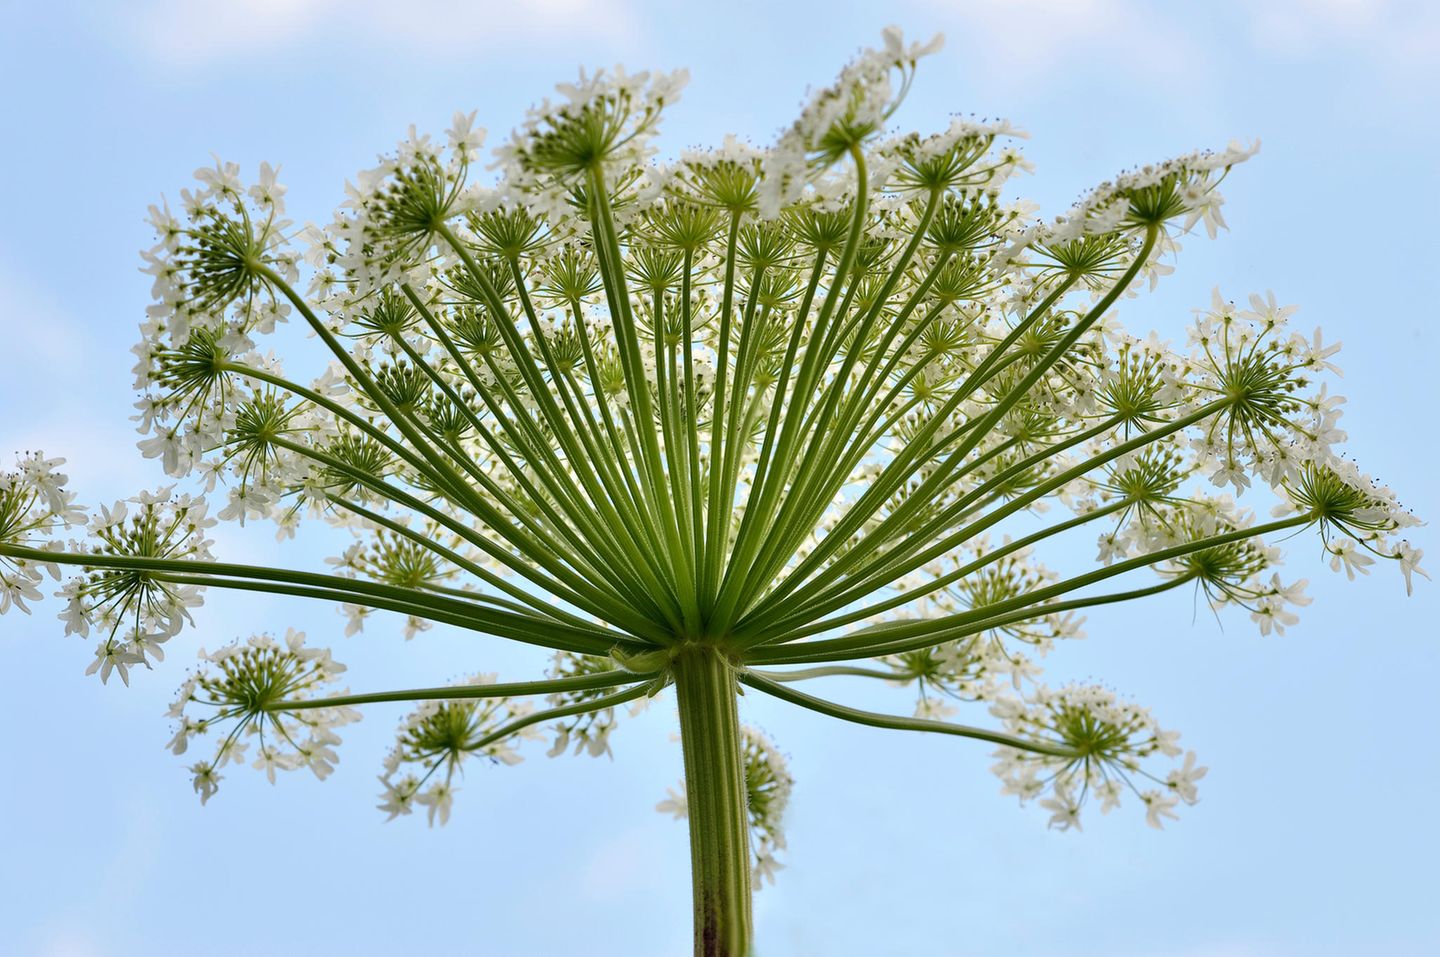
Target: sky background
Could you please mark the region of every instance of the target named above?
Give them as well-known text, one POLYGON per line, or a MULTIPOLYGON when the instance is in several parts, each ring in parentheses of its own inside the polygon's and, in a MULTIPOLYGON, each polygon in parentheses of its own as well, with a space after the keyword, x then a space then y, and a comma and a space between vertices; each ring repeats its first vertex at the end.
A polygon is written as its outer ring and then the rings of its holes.
MULTIPOLYGON (((1425 517, 1438 516, 1435 294, 1440 17, 1434 4, 1363 0, 1272 0, 1262 4, 1055 0, 674 4, 633 0, 442 3, 438 0, 137 0, 91 3, 4 0, 0 55, 5 196, 0 242, 0 448, 62 455, 84 502, 109 501, 166 481, 132 446, 130 349, 149 294, 136 252, 151 241, 143 212, 162 192, 175 196, 212 151, 252 172, 262 159, 281 164, 293 218, 327 220, 346 180, 416 125, 441 133, 455 109, 478 109, 494 144, 578 65, 691 69, 692 83, 667 119, 663 151, 716 143, 728 131, 766 143, 817 86, 891 21, 919 40, 943 30, 946 49, 925 62, 898 123, 930 132, 955 112, 1008 117, 1033 134, 1025 150, 1039 170, 1014 186, 1052 214, 1122 167, 1257 136, 1264 148, 1226 182, 1228 234, 1191 240, 1158 292, 1121 305, 1130 329, 1176 334, 1216 283, 1232 298, 1267 289, 1303 308, 1293 322, 1341 340, 1350 452, 1425 517)), ((1182 593, 1090 615, 1087 638, 1051 655, 1049 680, 1100 678, 1153 709, 1210 767, 1198 804, 1160 834, 1132 807, 1086 818, 1084 833, 1046 831, 1046 812, 999 796, 986 745, 842 725, 750 695, 742 710, 789 754, 795 779, 785 871, 755 901, 761 955, 956 955, 1158 957, 1305 957, 1440 954, 1434 863, 1440 848, 1436 586, 1420 581, 1411 599, 1391 568, 1353 583, 1323 567, 1312 539, 1290 547, 1291 574, 1310 578, 1314 603, 1285 637, 1261 638, 1242 614, 1217 621, 1182 593)), ((438 684, 470 670, 531 678, 544 663, 532 652, 438 628, 407 645, 391 621, 346 640, 336 611, 288 599, 213 593, 159 669, 104 686, 83 674, 91 644, 63 636, 56 601, 0 620, 0 953, 31 957, 294 954, 677 955, 689 952, 688 850, 683 826, 652 810, 682 773, 671 698, 623 725, 612 760, 533 756, 517 768, 473 768, 447 828, 428 830, 421 816, 384 824, 375 776, 404 706, 374 708, 346 733, 338 771, 325 783, 294 773, 272 789, 258 773, 234 767, 207 808, 195 799, 163 713, 196 649, 264 629, 301 628, 347 663, 354 690, 438 684)), ((223 559, 314 567, 336 548, 324 532, 277 546, 267 526, 217 529, 223 559)), ((908 713, 907 695, 837 679, 823 692, 866 706, 908 713)), ((1432 525, 1411 537, 1439 563, 1432 525)))

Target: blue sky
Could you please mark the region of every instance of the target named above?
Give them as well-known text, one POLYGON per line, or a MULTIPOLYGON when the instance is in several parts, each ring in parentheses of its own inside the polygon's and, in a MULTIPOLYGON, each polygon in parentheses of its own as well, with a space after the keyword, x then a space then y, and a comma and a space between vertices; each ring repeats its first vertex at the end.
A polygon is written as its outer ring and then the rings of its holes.
MULTIPOLYGON (((0 50, 6 196, 0 243, 0 447, 62 454, 85 501, 108 501, 165 480, 133 447, 129 349, 148 298, 136 251, 150 240, 143 211, 162 191, 174 195, 213 151, 252 170, 262 159, 281 164, 295 218, 325 220, 349 177, 416 124, 440 132, 455 109, 477 109, 494 142, 580 64, 692 69, 692 84, 668 118, 664 148, 715 143, 729 130, 765 143, 794 113, 808 84, 822 83, 889 21, 917 38, 944 30, 947 48, 925 63, 899 123, 929 131, 955 112, 1007 116, 1032 133, 1025 152, 1039 169, 1015 188, 1053 212, 1117 169, 1198 147, 1259 136, 1264 148, 1226 183, 1228 234, 1187 241, 1174 276, 1121 311, 1128 326, 1174 334, 1217 283, 1232 298, 1269 288, 1341 342, 1350 451, 1425 517, 1440 515, 1434 366, 1440 17, 1429 4, 1379 0, 1284 0, 1196 5, 1107 0, 787 4, 732 1, 708 7, 623 0, 389 4, 373 0, 135 0, 122 4, 6 0, 0 50)), ((1160 834, 1129 813, 1089 818, 1082 834, 1046 831, 1044 813, 1000 797, 985 746, 838 725, 751 698, 743 710, 788 752, 796 779, 786 871, 756 899, 762 955, 1110 955, 1114 957, 1309 957, 1440 953, 1433 864, 1439 849, 1437 718, 1436 586, 1421 582, 1410 600, 1394 572, 1351 583, 1323 568, 1308 541, 1297 541, 1289 560, 1316 600, 1286 637, 1262 638, 1239 616, 1218 624, 1182 594, 1090 616, 1087 639, 1051 656, 1051 678, 1100 678, 1153 708, 1211 768, 1198 805, 1160 834)), ((1 619, 0 953, 44 957, 379 953, 673 955, 688 952, 688 854, 683 827, 652 810, 681 773, 672 704, 659 705, 616 732, 614 761, 535 756, 516 768, 478 769, 464 783, 450 827, 428 831, 419 818, 383 823, 374 776, 401 709, 375 709, 347 733, 338 772, 323 784, 297 776, 274 787, 235 768, 207 808, 195 801, 162 714, 195 648, 263 629, 302 628, 350 665, 354 689, 430 684, 479 669, 518 679, 539 672, 535 654, 437 629, 407 646, 395 626, 345 640, 335 611, 281 599, 213 595, 163 667, 125 687, 84 677, 89 645, 63 636, 54 605, 1 619)), ((266 528, 222 528, 217 552, 229 560, 316 566, 332 544, 323 533, 277 547, 266 528)), ((836 680, 829 690, 848 701, 904 712, 906 696, 836 680)), ((1412 536, 1439 563, 1431 526, 1412 536)))

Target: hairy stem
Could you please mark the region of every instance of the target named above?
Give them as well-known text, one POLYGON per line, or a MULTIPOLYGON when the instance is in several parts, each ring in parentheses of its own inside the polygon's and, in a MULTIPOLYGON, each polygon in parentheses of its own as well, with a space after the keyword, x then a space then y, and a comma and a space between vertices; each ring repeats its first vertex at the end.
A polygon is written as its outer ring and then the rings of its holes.
POLYGON ((678 702, 689 816, 696 957, 744 957, 749 951, 751 924, 750 850, 746 796, 736 698, 736 676, 733 667, 720 652, 711 646, 693 645, 677 655, 672 664, 678 702))

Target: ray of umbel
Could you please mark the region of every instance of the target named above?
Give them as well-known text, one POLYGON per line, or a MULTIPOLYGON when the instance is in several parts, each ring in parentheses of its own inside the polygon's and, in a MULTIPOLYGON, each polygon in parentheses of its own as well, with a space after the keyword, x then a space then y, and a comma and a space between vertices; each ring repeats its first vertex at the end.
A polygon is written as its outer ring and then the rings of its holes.
POLYGON ((607 754, 620 713, 675 687, 686 779, 658 807, 689 820, 697 955, 747 953, 752 888, 775 876, 792 779, 775 744, 738 720, 741 687, 844 721, 989 741, 1006 792, 1046 809, 1052 827, 1079 828, 1082 805, 1137 804, 1156 828, 1195 798, 1204 770, 1147 711, 1101 686, 1043 686, 1037 661, 1055 642, 1079 635, 1083 609, 1189 587, 1214 606, 1243 608, 1266 635, 1294 624, 1305 584, 1280 579, 1278 542, 1310 529, 1338 572, 1394 561, 1409 585, 1422 554, 1399 535, 1417 520, 1336 449, 1341 400, 1327 391, 1335 345, 1290 330, 1291 307, 1255 294, 1244 309, 1215 292, 1181 348, 1124 331, 1119 306, 1168 274, 1180 233, 1223 228, 1219 184, 1254 148, 1197 153, 1120 173, 1050 223, 1005 192, 1028 167, 1009 124, 960 118, 930 137, 884 130, 933 42, 907 46, 894 28, 845 68, 767 150, 734 141, 658 163, 652 142, 685 76, 597 72, 560 87, 497 152, 502 175, 484 184, 475 115, 458 114, 444 144, 414 133, 351 184, 332 224, 295 230, 270 165, 247 187, 233 163, 202 168, 177 208, 151 207, 158 244, 144 255, 155 293, 135 351, 141 450, 196 491, 168 487, 86 512, 52 459, 29 453, 0 478, 0 611, 30 609, 46 573, 58 580, 66 633, 92 638, 101 681, 156 663, 212 586, 338 602, 357 634, 381 612, 399 615, 408 638, 439 623, 553 650, 550 674, 509 682, 485 672, 443 687, 337 694, 328 687, 345 668, 298 633, 256 635, 204 656, 172 706, 175 753, 203 749, 190 771, 202 802, 214 795, 229 765, 330 774, 341 727, 374 702, 414 702, 384 763, 382 811, 448 821, 460 772, 475 757, 512 765, 530 738, 550 737, 552 753, 607 754), (218 520, 272 520, 283 538, 309 517, 351 530, 355 543, 320 571, 221 562, 206 535, 218 520), (864 677, 916 689, 913 716, 856 710, 824 691, 830 676, 864 677), (297 382, 262 344, 278 322, 302 323, 330 366, 317 380, 297 382), (1099 544, 1094 566, 1060 573, 1040 563, 1042 550, 1076 539, 1099 544), (1264 521, 1237 504, 1269 493, 1264 521), (995 720, 955 723, 963 704, 995 720))

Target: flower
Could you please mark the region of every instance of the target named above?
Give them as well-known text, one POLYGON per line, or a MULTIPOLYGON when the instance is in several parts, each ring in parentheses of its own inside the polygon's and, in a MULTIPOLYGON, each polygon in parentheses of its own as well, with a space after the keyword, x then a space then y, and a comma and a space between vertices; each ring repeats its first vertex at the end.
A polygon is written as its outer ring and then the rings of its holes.
POLYGON ((1156 829, 1163 829, 1162 817, 1177 820, 1179 816, 1173 813, 1173 809, 1178 803, 1178 797, 1154 790, 1148 790, 1140 793, 1140 799, 1146 808, 1146 821, 1147 825, 1156 829))
POLYGON ((132 646, 132 641, 118 641, 112 637, 103 640, 96 645, 96 658, 86 670, 85 675, 99 674, 102 682, 107 683, 112 672, 118 672, 124 684, 129 685, 129 666, 145 663, 145 657, 138 652, 130 650, 132 646))
POLYGON ((442 826, 448 823, 456 790, 448 780, 437 781, 424 791, 414 797, 415 802, 427 807, 427 824, 433 828, 437 818, 442 826))
POLYGON ((1052 812, 1048 827, 1061 830, 1082 829, 1079 816, 1080 805, 1070 794, 1067 786, 1057 785, 1054 791, 1054 796, 1037 802, 1041 808, 1052 812))
POLYGON ((866 49, 843 69, 835 83, 814 93, 800 114, 765 159, 759 206, 761 215, 767 219, 778 215, 780 208, 800 198, 815 172, 824 170, 848 152, 878 133, 900 104, 912 78, 917 60, 938 50, 943 42, 938 36, 927 43, 905 46, 900 29, 890 26, 884 32, 885 49, 866 49), (893 75, 900 74, 900 89, 894 88, 893 75))
POLYGON ((1196 756, 1193 751, 1187 751, 1182 767, 1170 771, 1165 780, 1166 785, 1181 799, 1188 804, 1195 804, 1198 799, 1195 783, 1206 775, 1208 768, 1195 766, 1196 756))
POLYGON ((338 759, 333 747, 341 742, 334 729, 359 720, 359 713, 346 706, 325 706, 317 690, 336 681, 346 669, 325 650, 306 646, 304 634, 290 629, 281 642, 264 633, 224 646, 212 653, 199 652, 203 665, 182 684, 168 714, 179 723, 169 746, 174 754, 185 754, 192 739, 209 735, 212 729, 229 728, 217 744, 214 759, 191 765, 195 789, 204 804, 216 793, 221 776, 215 771, 229 761, 238 761, 245 748, 241 735, 258 739, 253 768, 264 771, 270 783, 275 784, 277 772, 309 767, 321 781, 329 775, 338 759), (191 708, 204 709, 199 717, 187 713, 191 708))
MULTIPOLYGON (((1100 795, 1104 813, 1118 805, 1123 788, 1133 791, 1147 809, 1147 823, 1159 828, 1159 816, 1175 817, 1171 810, 1181 798, 1139 789, 1134 782, 1139 777, 1161 782, 1146 767, 1157 758, 1178 756, 1177 734, 1161 729, 1147 710, 1120 700, 1109 690, 1096 686, 1071 685, 1055 690, 1038 686, 1029 701, 1008 697, 997 700, 990 709, 1014 733, 1030 741, 1054 749, 1050 752, 1006 747, 998 749, 993 770, 1004 781, 1004 793, 1017 795, 1023 803, 1049 791, 1051 796, 1038 803, 1051 813, 1050 826, 1061 830, 1080 829, 1080 811, 1091 793, 1100 795)), ((1189 752, 1183 765, 1164 779, 1168 788, 1193 805, 1196 799, 1195 783, 1207 769, 1194 767, 1195 755, 1189 752)))
POLYGON ((216 523, 203 499, 174 494, 170 487, 101 507, 89 522, 89 555, 128 560, 126 564, 101 563, 89 569, 83 576, 71 579, 56 593, 68 603, 59 618, 66 623, 66 631, 87 635, 93 627, 105 633, 88 674, 99 673, 104 682, 116 668, 128 685, 128 665, 147 663, 149 658, 161 656, 159 646, 175 636, 190 619, 190 610, 204 602, 199 585, 166 581, 132 563, 152 560, 173 563, 210 561, 210 540, 203 534, 216 523))
MULTIPOLYGON (((409 812, 412 801, 427 807, 428 824, 448 824, 455 791, 452 781, 468 757, 477 756, 510 766, 523 760, 514 747, 524 739, 536 736, 532 728, 522 721, 533 710, 528 703, 500 697, 471 698, 459 697, 446 700, 428 700, 402 720, 396 743, 384 761, 384 773, 380 779, 385 790, 380 808, 388 813, 388 820, 409 812), (444 771, 426 790, 419 790, 438 771, 444 771)), ((495 683, 495 674, 475 674, 456 683, 456 687, 478 687, 495 683)))
POLYGON ((1405 580, 1407 595, 1413 594, 1412 579, 1412 573, 1417 574, 1429 580, 1429 574, 1419 567, 1419 562, 1423 556, 1423 551, 1412 546, 1408 542, 1402 541, 1394 546, 1392 556, 1398 560, 1405 580))
POLYGON ((175 217, 166 203, 150 207, 150 221, 156 230, 157 244, 144 254, 147 272, 154 277, 150 332, 168 331, 181 346, 193 325, 219 329, 228 322, 238 335, 267 327, 284 313, 274 311, 277 282, 294 282, 298 256, 286 248, 286 232, 291 224, 284 217, 283 188, 275 180, 276 169, 262 163, 259 182, 246 191, 241 182, 239 166, 216 159, 213 167, 202 167, 194 173, 202 188, 182 192, 185 220, 175 217))
POLYGON ((679 789, 667 788, 667 798, 658 803, 654 809, 659 812, 672 815, 675 820, 684 820, 688 815, 688 803, 682 782, 679 789))
MULTIPOLYGON (((586 753, 593 757, 603 756, 613 757, 609 742, 616 724, 614 708, 602 708, 595 711, 583 712, 573 718, 560 720, 551 725, 555 735, 554 742, 547 754, 552 757, 562 754, 573 745, 573 754, 586 753)), ((583 656, 557 651, 549 672, 550 677, 562 678, 601 674, 616 671, 618 666, 612 659, 583 656)), ((609 689, 599 689, 592 691, 575 691, 552 694, 547 700, 552 707, 563 707, 593 700, 606 694, 609 689)))
POLYGON ((223 779, 223 775, 218 774, 209 762, 201 761, 189 767, 193 775, 193 790, 200 796, 202 807, 218 790, 219 782, 223 779))

